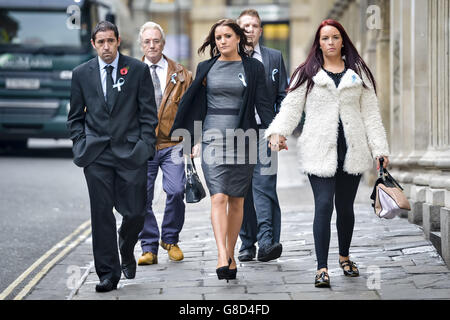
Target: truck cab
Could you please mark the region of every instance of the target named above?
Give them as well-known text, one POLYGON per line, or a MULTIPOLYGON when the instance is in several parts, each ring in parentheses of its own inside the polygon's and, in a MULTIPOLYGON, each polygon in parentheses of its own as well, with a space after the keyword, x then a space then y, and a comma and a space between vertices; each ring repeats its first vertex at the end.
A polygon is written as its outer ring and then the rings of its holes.
POLYGON ((84 0, 0 0, 0 147, 8 146, 18 148, 27 147, 27 138, 68 138, 69 134, 66 124, 69 107, 72 69, 95 56, 90 41, 91 31, 99 21, 101 8, 106 6, 98 1, 84 0))

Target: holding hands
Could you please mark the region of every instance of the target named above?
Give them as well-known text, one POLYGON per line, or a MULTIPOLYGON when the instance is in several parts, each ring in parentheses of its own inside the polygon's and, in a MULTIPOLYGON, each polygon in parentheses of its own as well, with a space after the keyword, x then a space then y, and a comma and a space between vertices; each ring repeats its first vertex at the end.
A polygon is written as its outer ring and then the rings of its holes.
MULTIPOLYGON (((284 149, 288 150, 288 147, 286 142, 287 140, 284 136, 276 134, 274 134, 269 137, 269 147, 270 147, 272 151, 280 151, 284 149)), ((387 156, 380 156, 376 158, 377 166, 377 170, 379 170, 380 166, 380 161, 381 157, 384 161, 383 162, 383 168, 387 168, 387 167, 389 163, 389 157, 387 156)))
POLYGON ((284 149, 288 150, 288 147, 286 142, 287 140, 285 137, 277 134, 274 134, 269 137, 269 147, 270 147, 272 151, 280 151, 284 149))

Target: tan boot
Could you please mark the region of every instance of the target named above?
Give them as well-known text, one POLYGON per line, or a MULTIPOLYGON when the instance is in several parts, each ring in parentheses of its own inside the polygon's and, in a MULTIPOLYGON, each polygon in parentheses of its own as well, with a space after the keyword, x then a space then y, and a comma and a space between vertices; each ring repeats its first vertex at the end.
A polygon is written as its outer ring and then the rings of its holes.
POLYGON ((148 265, 157 264, 158 262, 157 255, 150 252, 144 252, 138 261, 138 265, 148 265))
POLYGON ((175 261, 180 261, 184 259, 184 257, 183 253, 177 244, 167 244, 162 241, 161 242, 161 247, 168 251, 169 259, 175 261))

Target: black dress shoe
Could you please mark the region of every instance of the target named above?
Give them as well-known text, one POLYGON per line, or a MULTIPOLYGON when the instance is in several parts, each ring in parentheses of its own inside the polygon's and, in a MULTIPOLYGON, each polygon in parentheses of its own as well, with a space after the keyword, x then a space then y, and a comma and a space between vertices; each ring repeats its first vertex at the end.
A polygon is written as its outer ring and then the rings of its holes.
POLYGON ((96 292, 107 292, 117 289, 117 283, 113 283, 112 281, 108 279, 103 279, 105 280, 100 281, 100 283, 96 285, 96 289, 95 287, 96 292))
POLYGON ((260 248, 258 251, 258 258, 257 256, 258 261, 265 262, 276 259, 280 257, 282 252, 282 247, 281 243, 274 243, 272 245, 260 248))
POLYGON ((249 249, 245 250, 244 250, 240 252, 239 251, 238 260, 242 262, 252 261, 255 257, 255 252, 249 249))
POLYGON ((124 274, 125 278, 130 279, 134 279, 136 274, 136 269, 137 265, 135 260, 132 261, 124 263, 124 261, 121 266, 123 274, 124 274))

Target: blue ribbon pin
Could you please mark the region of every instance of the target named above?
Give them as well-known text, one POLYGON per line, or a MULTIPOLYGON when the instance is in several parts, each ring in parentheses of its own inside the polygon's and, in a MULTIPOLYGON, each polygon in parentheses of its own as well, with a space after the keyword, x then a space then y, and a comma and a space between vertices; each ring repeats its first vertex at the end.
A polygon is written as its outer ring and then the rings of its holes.
POLYGON ((280 71, 277 69, 273 69, 272 74, 272 81, 275 82, 275 77, 274 76, 280 71))
POLYGON ((239 80, 243 83, 244 87, 247 87, 247 83, 246 83, 244 75, 241 73, 239 73, 238 76, 239 80))

